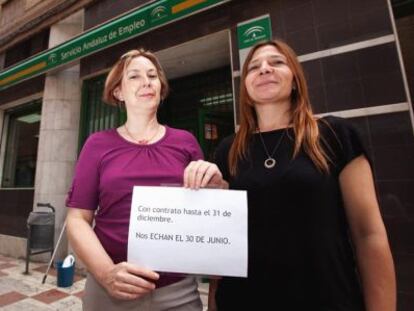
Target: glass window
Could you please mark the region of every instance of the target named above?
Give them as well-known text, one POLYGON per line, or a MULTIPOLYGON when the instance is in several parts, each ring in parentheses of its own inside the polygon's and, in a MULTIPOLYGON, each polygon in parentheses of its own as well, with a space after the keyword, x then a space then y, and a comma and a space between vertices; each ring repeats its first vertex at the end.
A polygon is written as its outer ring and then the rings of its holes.
POLYGON ((88 136, 97 131, 118 127, 118 126, 126 121, 126 114, 125 109, 121 109, 107 104, 102 101, 102 97, 106 76, 105 74, 97 77, 84 81, 83 88, 83 93, 81 117, 80 135, 79 142, 79 150, 80 150, 88 136))
POLYGON ((5 116, 5 126, 7 127, 5 156, 3 170, 2 187, 7 188, 34 187, 38 142, 41 114, 41 107, 40 102, 35 102, 28 105, 11 110, 6 111, 5 116))

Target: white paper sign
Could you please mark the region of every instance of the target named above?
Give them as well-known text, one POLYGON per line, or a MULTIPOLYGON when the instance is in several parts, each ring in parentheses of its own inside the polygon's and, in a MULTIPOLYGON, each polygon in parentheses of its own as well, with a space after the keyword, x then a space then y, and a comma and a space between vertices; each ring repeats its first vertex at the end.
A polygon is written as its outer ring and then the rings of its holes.
POLYGON ((128 262, 148 267, 156 271, 186 273, 205 275, 219 275, 247 277, 247 195, 245 191, 210 189, 192 190, 179 187, 154 187, 136 186, 133 191, 128 244, 128 262))

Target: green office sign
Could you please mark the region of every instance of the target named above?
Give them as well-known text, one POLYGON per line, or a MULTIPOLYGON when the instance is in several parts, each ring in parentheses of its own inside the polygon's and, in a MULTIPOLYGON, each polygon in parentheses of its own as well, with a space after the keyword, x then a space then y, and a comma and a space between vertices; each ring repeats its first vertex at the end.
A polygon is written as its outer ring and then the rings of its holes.
POLYGON ((248 48, 252 46, 261 41, 270 40, 272 36, 271 29, 271 24, 269 14, 243 23, 238 24, 237 30, 238 40, 238 45, 240 50, 243 49, 248 48))
POLYGON ((109 22, 99 27, 86 32, 64 43, 26 60, 19 64, 13 67, 0 72, 0 90, 4 89, 10 86, 27 79, 41 74, 63 65, 65 65, 113 45, 132 38, 151 30, 161 26, 209 8, 230 1, 230 0, 161 0, 140 8, 117 19, 109 22))
POLYGON ((240 69, 242 68, 246 58, 252 46, 259 42, 263 41, 272 40, 271 22, 269 14, 266 15, 261 16, 239 23, 237 26, 237 33, 238 41, 239 55, 240 69))

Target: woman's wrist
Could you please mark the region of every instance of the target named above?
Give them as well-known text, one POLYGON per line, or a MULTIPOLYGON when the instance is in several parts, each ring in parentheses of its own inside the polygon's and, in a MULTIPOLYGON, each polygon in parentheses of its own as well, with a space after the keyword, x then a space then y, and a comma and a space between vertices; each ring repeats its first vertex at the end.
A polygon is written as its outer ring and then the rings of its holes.
POLYGON ((98 269, 93 273, 96 279, 101 285, 105 286, 106 282, 107 284, 107 278, 109 274, 110 276, 110 271, 114 269, 115 264, 111 262, 112 263, 100 264, 98 269))

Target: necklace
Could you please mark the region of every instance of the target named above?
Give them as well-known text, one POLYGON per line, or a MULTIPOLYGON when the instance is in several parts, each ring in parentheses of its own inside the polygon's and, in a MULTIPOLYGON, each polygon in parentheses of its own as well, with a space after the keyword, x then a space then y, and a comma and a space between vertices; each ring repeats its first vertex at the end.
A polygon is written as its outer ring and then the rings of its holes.
POLYGON ((259 134, 263 147, 267 156, 266 160, 264 162, 264 167, 268 169, 269 169, 273 168, 276 164, 276 161, 273 157, 276 151, 280 145, 282 141, 284 136, 285 136, 286 130, 283 132, 280 138, 274 148, 271 154, 269 154, 268 150, 265 144, 261 133, 260 128, 257 129, 257 130, 259 134))
POLYGON ((158 126, 156 131, 150 138, 146 139, 141 139, 139 140, 134 137, 130 132, 127 127, 126 122, 124 125, 125 130, 127 134, 131 139, 139 144, 146 145, 155 138, 159 131, 160 127, 161 126, 158 126))

